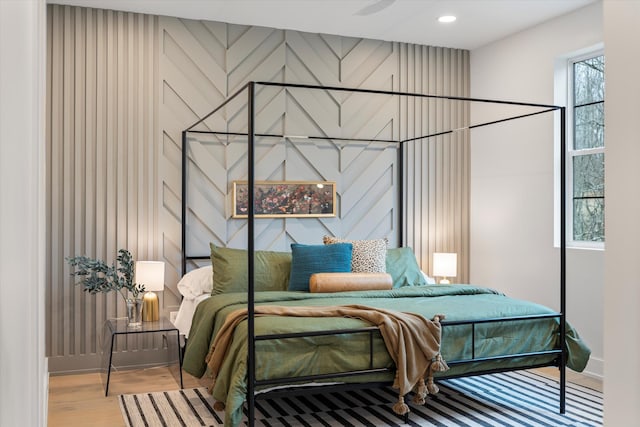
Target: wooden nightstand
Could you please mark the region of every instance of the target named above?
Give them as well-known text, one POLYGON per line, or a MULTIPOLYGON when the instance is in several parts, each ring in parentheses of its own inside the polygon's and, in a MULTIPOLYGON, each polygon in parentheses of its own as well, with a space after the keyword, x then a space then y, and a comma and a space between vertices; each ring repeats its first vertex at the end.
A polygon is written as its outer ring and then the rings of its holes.
POLYGON ((179 368, 179 385, 183 389, 182 363, 182 357, 180 347, 180 332, 168 319, 161 317, 158 321, 148 322, 142 322, 141 327, 128 327, 126 319, 110 319, 106 321, 103 330, 102 375, 105 388, 105 396, 108 396, 111 373, 113 366, 114 346, 115 348, 117 336, 129 336, 139 334, 161 334, 166 341, 168 353, 172 350, 173 345, 170 341, 170 335, 175 332, 175 354, 177 357, 179 368))

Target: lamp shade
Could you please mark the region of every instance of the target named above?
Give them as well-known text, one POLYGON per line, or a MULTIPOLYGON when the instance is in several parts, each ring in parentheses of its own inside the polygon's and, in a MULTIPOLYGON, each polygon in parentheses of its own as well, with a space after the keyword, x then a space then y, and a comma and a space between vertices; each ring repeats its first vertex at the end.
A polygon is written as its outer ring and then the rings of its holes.
POLYGON ((453 277, 457 276, 457 253, 433 253, 433 275, 441 277, 453 277))
POLYGON ((135 264, 135 283, 144 285, 146 291, 156 292, 164 290, 164 277, 165 267, 164 262, 158 261, 137 261, 135 264))

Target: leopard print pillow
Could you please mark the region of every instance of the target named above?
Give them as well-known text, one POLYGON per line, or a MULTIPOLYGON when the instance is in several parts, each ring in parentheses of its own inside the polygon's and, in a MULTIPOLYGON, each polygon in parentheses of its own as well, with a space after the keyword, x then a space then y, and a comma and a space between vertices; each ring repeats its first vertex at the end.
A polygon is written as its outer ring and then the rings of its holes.
POLYGON ((352 272, 357 273, 382 273, 386 272, 386 257, 388 241, 386 238, 370 240, 347 240, 329 236, 324 236, 323 241, 324 244, 344 243, 352 243, 352 272))

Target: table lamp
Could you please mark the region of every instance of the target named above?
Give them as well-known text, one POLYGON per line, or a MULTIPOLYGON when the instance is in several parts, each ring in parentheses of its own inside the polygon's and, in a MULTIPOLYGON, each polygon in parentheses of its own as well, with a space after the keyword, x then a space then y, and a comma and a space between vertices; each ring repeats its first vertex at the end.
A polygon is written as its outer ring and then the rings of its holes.
POLYGON ((143 297, 142 321, 159 321, 159 303, 157 294, 155 292, 163 291, 164 287, 164 262, 158 261, 137 261, 135 264, 135 284, 144 285, 146 292, 143 297))
POLYGON ((447 278, 448 277, 455 277, 457 274, 457 253, 433 253, 433 275, 437 277, 442 277, 439 283, 442 284, 451 284, 447 278))

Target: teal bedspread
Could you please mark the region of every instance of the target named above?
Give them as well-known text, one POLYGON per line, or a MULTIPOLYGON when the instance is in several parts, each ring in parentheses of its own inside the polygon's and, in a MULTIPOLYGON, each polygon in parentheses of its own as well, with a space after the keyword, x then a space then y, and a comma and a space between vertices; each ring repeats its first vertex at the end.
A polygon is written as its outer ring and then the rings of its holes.
MULTIPOLYGON (((467 285, 429 285, 394 289, 387 291, 364 291, 323 294, 300 292, 256 292, 255 305, 313 306, 360 304, 377 308, 416 313, 428 318, 441 313, 446 315, 445 321, 485 319, 553 313, 551 309, 534 303, 510 298, 491 289, 467 285)), ((256 379, 264 379, 328 373, 369 368, 369 338, 367 334, 357 334, 260 341, 256 343, 256 379)), ((476 325, 475 358, 554 349, 558 347, 558 320, 554 318, 523 321, 490 323, 476 325)), ((215 296, 204 301, 197 307, 184 355, 183 368, 195 377, 202 377, 206 372, 205 358, 216 331, 221 327, 227 314, 236 309, 246 307, 247 293, 229 293, 215 296)), ((245 320, 235 331, 233 342, 212 390, 213 398, 226 404, 226 426, 239 423, 246 394, 247 325, 245 320)), ((305 318, 259 317, 255 319, 255 335, 275 333, 356 328, 368 326, 364 321, 352 318, 305 318)), ((470 359, 472 354, 471 328, 468 324, 443 327, 441 349, 442 357, 448 361, 470 359)), ((546 355, 533 358, 471 363, 453 366, 441 376, 450 376, 482 370, 547 363, 556 356, 546 355)), ((565 330, 568 353, 567 367, 582 372, 591 352, 569 324, 565 330)), ((386 350, 380 334, 376 332, 374 343, 374 367, 393 367, 393 363, 386 350)), ((394 374, 384 373, 363 377, 335 378, 334 381, 391 381, 394 374)))

